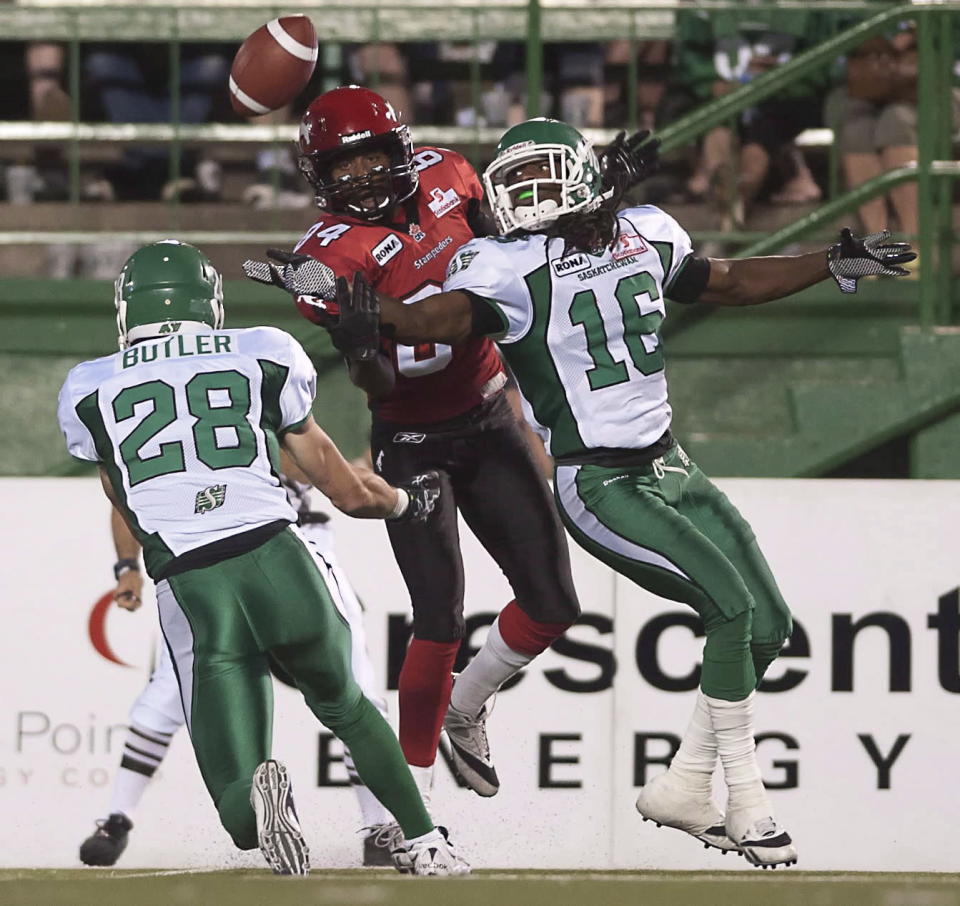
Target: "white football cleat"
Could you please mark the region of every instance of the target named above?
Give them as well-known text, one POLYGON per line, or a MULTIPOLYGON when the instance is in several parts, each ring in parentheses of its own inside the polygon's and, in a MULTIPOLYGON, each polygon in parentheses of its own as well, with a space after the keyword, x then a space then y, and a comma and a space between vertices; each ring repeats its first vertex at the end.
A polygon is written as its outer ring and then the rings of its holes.
POLYGON ((392 857, 393 850, 403 846, 403 835, 398 823, 392 822, 383 824, 369 826, 362 829, 365 834, 363 841, 363 867, 393 867, 395 863, 392 857))
POLYGON ((779 865, 787 866, 796 864, 798 857, 797 851, 789 834, 770 815, 754 821, 745 828, 737 826, 737 817, 734 813, 733 820, 728 816, 726 824, 728 832, 733 839, 738 840, 738 847, 745 857, 752 865, 764 868, 775 868, 779 865))
POLYGON ((284 765, 272 759, 261 763, 254 772, 251 793, 251 801, 256 817, 259 847, 267 862, 275 873, 286 875, 307 875, 309 871, 309 849, 303 837, 294 805, 288 773, 284 765))
POLYGON ((742 855, 740 848, 727 834, 723 815, 708 796, 703 796, 687 790, 680 786, 667 771, 657 776, 641 788, 636 804, 636 808, 645 821, 654 821, 658 827, 665 826, 681 830, 689 834, 704 844, 705 848, 716 848, 724 854, 731 851, 742 855))
POLYGON ((497 794, 500 784, 491 756, 485 726, 488 712, 485 704, 475 719, 454 708, 451 703, 448 707, 444 720, 444 727, 451 745, 451 750, 455 768, 469 788, 482 797, 491 797, 497 794))
POLYGON ((470 874, 471 867, 459 854, 450 839, 446 828, 438 827, 413 843, 407 843, 392 852, 396 868, 402 873, 423 876, 454 876, 470 874))

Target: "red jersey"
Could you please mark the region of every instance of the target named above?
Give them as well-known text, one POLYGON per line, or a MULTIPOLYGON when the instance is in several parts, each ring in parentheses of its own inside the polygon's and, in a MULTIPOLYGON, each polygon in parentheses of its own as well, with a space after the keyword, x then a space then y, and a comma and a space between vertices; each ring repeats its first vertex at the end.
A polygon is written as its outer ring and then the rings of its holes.
MULTIPOLYGON (((441 291, 448 262, 460 246, 475 236, 467 221, 468 200, 482 198, 482 188, 473 167, 458 153, 445 149, 422 146, 413 156, 420 178, 415 195, 418 222, 408 226, 404 217, 407 204, 398 206, 398 219, 392 224, 368 222, 343 215, 324 213, 297 244, 296 250, 312 256, 351 281, 357 270, 381 293, 411 303, 441 291)), ((494 346, 487 338, 471 338, 454 346, 430 343, 411 347, 381 338, 382 349, 392 363, 397 378, 391 395, 369 403, 377 415, 385 420, 416 424, 452 419, 479 404, 489 393, 490 383, 503 369, 494 346)))

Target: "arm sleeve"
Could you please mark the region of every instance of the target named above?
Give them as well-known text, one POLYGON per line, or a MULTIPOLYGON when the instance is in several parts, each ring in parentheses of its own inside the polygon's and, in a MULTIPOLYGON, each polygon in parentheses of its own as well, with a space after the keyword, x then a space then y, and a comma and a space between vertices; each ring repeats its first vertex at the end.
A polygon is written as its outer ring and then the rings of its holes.
POLYGON ((58 400, 58 420, 65 439, 68 451, 74 458, 88 462, 99 462, 100 458, 96 450, 93 437, 78 416, 74 405, 70 376, 61 388, 58 400))
POLYGON ((682 303, 693 303, 697 301, 707 285, 710 275, 710 262, 708 258, 699 257, 691 253, 683 261, 676 276, 670 286, 666 296, 671 300, 682 303))
POLYGON ((476 239, 463 245, 450 261, 443 289, 447 291, 461 291, 470 295, 474 326, 499 343, 509 344, 523 338, 532 323, 532 306, 525 283, 496 241, 491 239, 476 239), (483 312, 481 305, 485 305, 492 310, 492 315, 483 312), (496 323, 496 332, 489 332, 496 323))
POLYGON ((287 364, 288 370, 285 381, 280 393, 280 424, 276 433, 280 434, 300 426, 311 413, 313 401, 316 394, 316 372, 312 363, 298 341, 291 336, 289 340, 289 358, 287 364))

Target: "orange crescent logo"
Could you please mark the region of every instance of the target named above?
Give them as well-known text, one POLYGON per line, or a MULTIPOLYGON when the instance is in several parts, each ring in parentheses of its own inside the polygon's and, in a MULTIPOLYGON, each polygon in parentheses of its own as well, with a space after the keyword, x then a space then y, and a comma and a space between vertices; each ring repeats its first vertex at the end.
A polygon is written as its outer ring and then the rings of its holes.
POLYGON ((121 666, 128 667, 133 666, 119 659, 111 648, 106 635, 106 621, 108 613, 114 604, 113 591, 108 591, 93 605, 88 621, 88 632, 91 643, 96 651, 105 659, 121 666))

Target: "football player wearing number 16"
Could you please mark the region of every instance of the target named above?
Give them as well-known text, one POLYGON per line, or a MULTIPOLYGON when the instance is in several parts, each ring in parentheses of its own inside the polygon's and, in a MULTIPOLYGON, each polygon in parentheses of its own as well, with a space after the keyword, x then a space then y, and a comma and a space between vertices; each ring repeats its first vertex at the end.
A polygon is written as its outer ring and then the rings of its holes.
POLYGON ((71 454, 99 465, 104 490, 140 542, 147 571, 156 584, 160 622, 179 685, 184 714, 201 773, 225 828, 241 850, 259 847, 275 873, 306 874, 310 866, 285 767, 270 757, 272 709, 268 654, 291 676, 314 714, 350 747, 358 775, 400 823, 405 839, 393 852, 398 869, 419 874, 461 874, 470 871, 428 816, 390 726, 360 689, 351 671, 351 637, 335 578, 325 560, 305 541, 279 476, 279 446, 336 507, 354 516, 410 524, 428 519, 440 490, 436 474, 419 475, 401 489, 347 463, 311 415, 316 375, 302 347, 287 333, 271 327, 224 330, 221 277, 201 251, 172 239, 142 247, 126 262, 115 285, 121 352, 76 365, 60 392, 58 415, 71 454))
MULTIPOLYGON (((507 130, 483 178, 502 236, 470 241, 452 258, 442 292, 409 306, 381 297, 381 329, 400 342, 458 342, 486 335, 498 342, 538 423, 545 429, 555 461, 555 495, 563 521, 577 542, 615 570, 659 596, 692 605, 706 629, 700 689, 693 718, 668 771, 643 787, 636 807, 645 818, 686 831, 707 844, 741 851, 754 865, 792 864, 797 854, 789 835, 775 820, 755 756, 753 714, 755 689, 791 631, 791 617, 748 524, 674 440, 659 335, 666 297, 682 303, 749 305, 771 301, 833 276, 844 291, 855 291, 857 278, 870 274, 907 275, 901 265, 915 257, 906 244, 887 244, 885 235, 856 239, 846 230, 832 249, 799 256, 720 260, 697 257, 683 228, 656 206, 616 209, 622 189, 646 175, 656 164, 656 144, 620 140, 604 154, 605 169, 579 132, 556 120, 532 120, 507 130), (728 790, 725 816, 711 801, 711 777, 719 757, 728 790)), ((377 310, 372 291, 358 279, 351 290, 344 280, 338 286, 339 320, 330 326, 335 336, 360 312, 377 310)))
MULTIPOLYGON (((467 336, 457 344, 400 345, 361 324, 367 343, 336 338, 354 383, 367 391, 373 416, 372 457, 377 472, 393 483, 425 470, 439 470, 445 489, 432 520, 408 531, 387 525, 391 545, 412 600, 413 634, 399 678, 400 743, 423 795, 429 795, 441 726, 446 726, 457 768, 469 786, 481 796, 495 796, 500 785, 485 736, 485 702, 499 686, 549 646, 579 615, 565 537, 548 489, 504 392, 506 377, 495 346, 484 336, 467 336), (451 689, 451 671, 464 634, 464 574, 459 542, 458 511, 506 576, 516 597, 500 613, 482 648, 451 689)), ((288 289, 286 276, 319 270, 351 279, 356 271, 382 292, 411 303, 440 291, 447 265, 459 245, 494 228, 480 213, 482 190, 475 170, 461 155, 445 149, 413 146, 408 131, 388 102, 365 87, 347 86, 320 95, 309 105, 300 127, 300 167, 314 188, 321 215, 282 268, 262 262, 246 262, 247 276, 288 289)), ((302 298, 297 305, 309 319, 316 320, 314 305, 302 298)))

